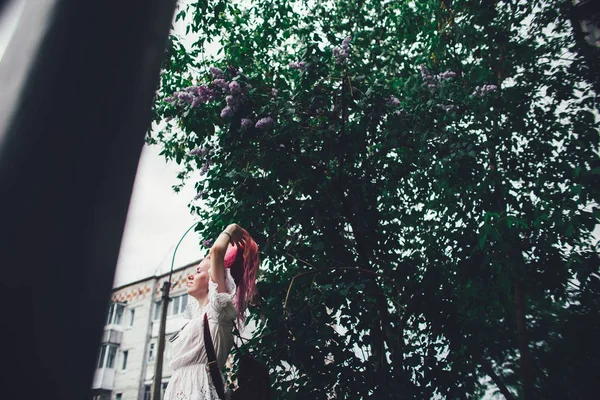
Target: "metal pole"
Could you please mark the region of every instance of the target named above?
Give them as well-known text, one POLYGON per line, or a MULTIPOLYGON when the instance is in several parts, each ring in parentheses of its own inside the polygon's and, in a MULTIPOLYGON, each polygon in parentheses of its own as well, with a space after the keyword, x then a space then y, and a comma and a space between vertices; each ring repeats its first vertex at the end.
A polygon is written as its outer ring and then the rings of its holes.
POLYGON ((173 271, 175 256, 178 248, 184 238, 199 222, 194 222, 186 231, 180 239, 174 250, 168 280, 164 282, 162 290, 163 291, 161 305, 162 306, 158 340, 157 359, 156 358, 152 400, 160 400, 162 393, 162 375, 164 354, 166 327, 166 322, 168 306, 170 299, 169 292, 170 294, 171 280, 173 271))
POLYGON ((170 300, 169 294, 170 288, 170 280, 164 282, 162 290, 163 292, 161 305, 162 307, 160 325, 158 336, 158 347, 155 368, 155 373, 153 385, 153 393, 152 400, 160 400, 162 393, 162 370, 164 353, 165 341, 166 320, 168 308, 168 304, 170 300))

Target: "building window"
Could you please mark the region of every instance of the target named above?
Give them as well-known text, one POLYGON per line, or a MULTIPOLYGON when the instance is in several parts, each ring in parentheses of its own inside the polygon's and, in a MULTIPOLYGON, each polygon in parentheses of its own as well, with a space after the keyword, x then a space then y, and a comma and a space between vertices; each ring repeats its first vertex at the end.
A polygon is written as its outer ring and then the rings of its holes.
POLYGON ((111 400, 111 396, 110 392, 103 391, 94 395, 93 395, 92 399, 95 400, 111 400))
POLYGON ((103 367, 104 363, 105 356, 106 352, 106 345, 102 345, 104 346, 101 346, 100 352, 98 360, 97 367, 99 369, 103 367))
POLYGON ((180 296, 176 296, 178 297, 174 297, 171 302, 172 302, 171 306, 169 308, 169 315, 174 315, 178 314, 178 312, 180 301, 180 296))
MULTIPOLYGON (((144 388, 144 393, 143 400, 151 400, 152 398, 152 385, 145 385, 144 388)), ((164 395, 168 382, 163 382, 161 386, 162 395, 161 398, 164 398, 164 395)))
POLYGON ((155 357, 155 344, 153 343, 151 343, 149 347, 148 357, 148 361, 154 361, 155 357))
POLYGON ((117 352, 118 346, 110 344, 105 344, 101 346, 100 355, 98 359, 97 368, 114 368, 114 365, 117 352))
MULTIPOLYGON (((188 293, 174 297, 170 300, 169 305, 167 311, 167 316, 176 315, 183 313, 188 303, 188 293)), ((162 301, 156 301, 154 308, 154 320, 159 320, 161 315, 161 309, 162 301)))
POLYGON ((158 320, 160 318, 161 302, 162 301, 157 301, 155 302, 154 313, 154 320, 158 320))
POLYGON ((123 351, 122 354, 122 369, 123 371, 126 370, 127 363, 128 357, 128 351, 123 351))
POLYGON ((136 309, 130 309, 129 312, 129 326, 132 327, 134 322, 135 310, 136 309))
POLYGON ((122 400, 122 393, 117 393, 115 397, 115 400, 122 400))
POLYGON ((145 385, 144 390, 144 395, 143 399, 146 400, 151 400, 151 385, 145 385))
POLYGON ((172 298, 172 303, 169 308, 168 313, 168 315, 177 315, 183 313, 187 305, 188 301, 188 297, 187 293, 182 295, 178 296, 172 298))
POLYGON ((121 303, 114 303, 109 307, 109 311, 106 324, 109 325, 113 324, 118 325, 122 324, 123 314, 125 309, 125 305, 121 303))
POLYGON ((117 346, 112 345, 108 345, 108 348, 106 362, 106 368, 110 368, 110 369, 114 368, 114 365, 117 352, 117 346))

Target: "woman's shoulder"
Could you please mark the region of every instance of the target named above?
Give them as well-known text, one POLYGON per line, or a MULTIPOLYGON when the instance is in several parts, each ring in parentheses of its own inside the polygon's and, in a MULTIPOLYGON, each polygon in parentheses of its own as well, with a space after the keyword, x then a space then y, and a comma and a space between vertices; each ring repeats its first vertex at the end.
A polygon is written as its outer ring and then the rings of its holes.
POLYGON ((212 280, 212 278, 209 279, 209 316, 216 317, 220 320, 227 319, 234 319, 237 314, 237 311, 234 304, 236 292, 236 285, 228 270, 226 270, 225 288, 219 288, 218 284, 212 280))

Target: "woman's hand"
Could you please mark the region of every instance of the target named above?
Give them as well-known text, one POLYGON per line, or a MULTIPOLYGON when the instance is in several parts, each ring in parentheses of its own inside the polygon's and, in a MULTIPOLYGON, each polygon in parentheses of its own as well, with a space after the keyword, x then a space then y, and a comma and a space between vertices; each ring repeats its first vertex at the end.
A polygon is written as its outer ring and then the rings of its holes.
POLYGON ((243 247, 245 244, 247 232, 237 224, 233 223, 228 226, 225 230, 231 237, 231 243, 237 246, 243 247))

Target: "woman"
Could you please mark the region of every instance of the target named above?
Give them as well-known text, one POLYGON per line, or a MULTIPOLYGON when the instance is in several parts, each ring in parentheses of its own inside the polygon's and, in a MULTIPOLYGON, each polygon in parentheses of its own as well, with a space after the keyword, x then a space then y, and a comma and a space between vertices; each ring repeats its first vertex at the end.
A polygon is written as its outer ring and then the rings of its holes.
POLYGON ((223 368, 233 343, 233 325, 235 320, 243 321, 247 304, 255 294, 255 283, 259 264, 258 247, 246 231, 236 224, 231 224, 220 234, 211 248, 209 254, 197 267, 195 273, 188 276, 187 293, 197 301, 190 301, 185 316, 191 320, 179 333, 173 344, 171 367, 174 371, 165 392, 164 400, 215 400, 219 397, 206 366, 208 361, 206 355, 203 328, 205 314, 207 314, 212 339, 219 369, 223 368))

